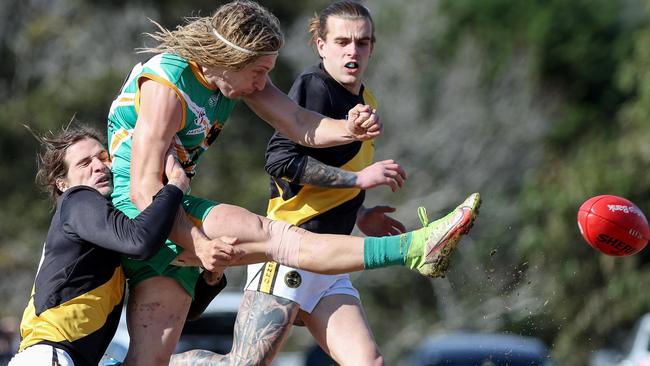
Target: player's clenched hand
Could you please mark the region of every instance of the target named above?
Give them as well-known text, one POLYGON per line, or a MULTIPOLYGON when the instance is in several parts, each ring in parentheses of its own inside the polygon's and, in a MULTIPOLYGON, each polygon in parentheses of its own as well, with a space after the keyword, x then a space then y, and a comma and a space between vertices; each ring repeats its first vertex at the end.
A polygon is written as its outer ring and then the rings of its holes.
POLYGON ((363 189, 369 189, 381 185, 386 185, 390 187, 393 192, 395 192, 402 187, 406 179, 407 179, 406 174, 399 164, 393 160, 383 160, 375 163, 365 168, 357 173, 357 187, 363 189))
POLYGON ((197 255, 201 261, 201 265, 207 270, 212 272, 217 271, 221 267, 230 265, 242 257, 244 253, 243 251, 235 246, 237 238, 224 236, 219 238, 205 241, 198 244, 197 249, 197 255))
POLYGON ((366 140, 371 139, 380 135, 383 129, 381 122, 374 109, 367 105, 358 104, 348 112, 346 126, 349 133, 357 140, 366 140))

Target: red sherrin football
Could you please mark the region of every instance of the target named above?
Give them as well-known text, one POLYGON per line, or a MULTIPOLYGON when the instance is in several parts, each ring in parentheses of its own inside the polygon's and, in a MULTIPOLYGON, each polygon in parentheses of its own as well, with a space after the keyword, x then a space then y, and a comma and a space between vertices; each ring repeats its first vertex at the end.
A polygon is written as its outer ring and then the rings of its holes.
POLYGON ((650 228, 644 214, 636 205, 624 198, 611 195, 599 195, 589 199, 582 204, 578 212, 578 226, 583 237, 591 246, 605 254, 613 256, 627 256, 637 253, 646 246, 650 237, 650 228))

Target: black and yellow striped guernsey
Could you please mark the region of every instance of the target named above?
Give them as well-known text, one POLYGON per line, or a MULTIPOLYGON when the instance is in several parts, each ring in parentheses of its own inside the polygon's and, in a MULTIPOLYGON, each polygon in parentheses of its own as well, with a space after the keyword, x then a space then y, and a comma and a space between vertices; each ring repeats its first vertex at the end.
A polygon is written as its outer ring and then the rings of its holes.
POLYGON ((47 236, 31 296, 22 318, 20 351, 35 344, 48 344, 66 351, 74 361, 75 365, 97 365, 104 353, 117 328, 124 298, 125 280, 118 252, 141 259, 151 256, 159 249, 169 233, 182 198, 182 191, 168 184, 158 193, 149 207, 133 220, 114 208, 110 202, 97 191, 90 187, 79 186, 68 189, 59 199, 47 236))
MULTIPOLYGON (((354 228, 357 212, 365 197, 365 191, 355 188, 339 188, 335 189, 289 183, 301 174, 308 155, 327 165, 341 168, 350 171, 359 171, 373 163, 374 149, 374 141, 354 142, 344 145, 326 148, 311 148, 298 145, 276 131, 272 137, 267 148, 266 157, 266 170, 271 176, 271 195, 266 216, 272 219, 281 220, 304 228, 310 231, 320 233, 349 234, 354 228)), ((289 94, 292 99, 305 108, 335 119, 346 119, 348 111, 358 104, 368 104, 377 109, 376 100, 369 91, 362 86, 360 94, 356 95, 347 90, 335 80, 324 70, 323 64, 311 66, 294 82, 289 94)))

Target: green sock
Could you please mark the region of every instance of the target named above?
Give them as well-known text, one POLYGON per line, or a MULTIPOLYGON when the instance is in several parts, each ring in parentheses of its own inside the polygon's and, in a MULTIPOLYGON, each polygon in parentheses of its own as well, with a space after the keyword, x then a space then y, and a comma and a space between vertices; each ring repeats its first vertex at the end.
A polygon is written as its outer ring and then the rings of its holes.
POLYGON ((364 269, 371 269, 397 265, 404 265, 405 261, 405 257, 412 242, 412 232, 395 236, 373 237, 368 237, 364 238, 364 269))

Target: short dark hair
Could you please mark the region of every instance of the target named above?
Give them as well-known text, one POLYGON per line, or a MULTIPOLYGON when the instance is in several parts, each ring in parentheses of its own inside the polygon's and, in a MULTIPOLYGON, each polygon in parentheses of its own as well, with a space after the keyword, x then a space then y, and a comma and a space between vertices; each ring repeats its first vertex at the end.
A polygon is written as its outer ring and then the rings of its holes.
POLYGON ((344 0, 342 1, 336 1, 325 8, 320 14, 316 14, 310 19, 309 28, 309 32, 311 35, 311 40, 315 45, 317 39, 320 38, 325 40, 327 36, 327 21, 331 15, 345 19, 354 19, 365 18, 370 22, 372 29, 371 43, 375 43, 375 29, 373 20, 368 9, 360 3, 355 1, 344 0))
POLYGON ((54 205, 55 205, 58 198, 62 193, 57 186, 57 179, 62 179, 67 175, 68 169, 65 162, 65 155, 68 148, 78 142, 85 139, 93 139, 104 145, 104 136, 96 129, 88 125, 79 122, 73 118, 68 124, 62 127, 60 131, 55 132, 49 131, 45 133, 41 134, 35 132, 29 126, 24 125, 41 144, 42 151, 37 154, 38 160, 38 168, 36 176, 36 181, 50 197, 54 205))

